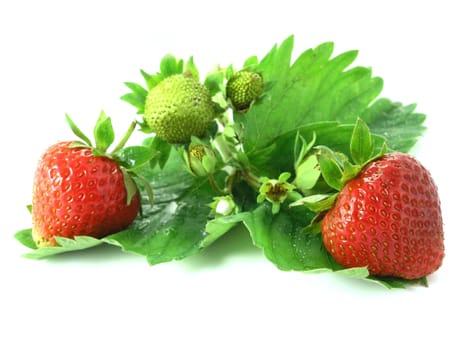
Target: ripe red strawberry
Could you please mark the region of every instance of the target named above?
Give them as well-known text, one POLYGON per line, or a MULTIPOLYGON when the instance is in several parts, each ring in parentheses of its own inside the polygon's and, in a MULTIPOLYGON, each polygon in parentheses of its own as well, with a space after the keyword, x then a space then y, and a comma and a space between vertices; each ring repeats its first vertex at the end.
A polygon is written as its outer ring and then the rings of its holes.
POLYGON ((122 148, 137 124, 132 124, 122 141, 118 144, 113 152, 107 152, 108 147, 113 143, 114 135, 110 118, 102 112, 94 128, 95 145, 83 134, 67 115, 67 120, 73 132, 84 141, 60 142, 49 147, 40 159, 34 178, 32 209, 32 237, 38 247, 58 245, 54 236, 70 238, 81 235, 99 238, 124 229, 133 222, 140 208, 140 196, 137 186, 131 177, 132 171, 128 167, 142 164, 149 159, 152 153, 144 146, 136 146, 126 149, 122 148), (138 155, 133 159, 131 155, 138 155))
POLYGON ((94 156, 90 147, 70 147, 72 142, 60 142, 50 147, 41 158, 34 177, 32 212, 33 228, 32 233, 37 246, 44 246, 57 245, 53 236, 60 236, 70 238, 79 235, 85 235, 99 238, 126 228, 136 218, 140 205, 140 195, 134 195, 129 205, 127 205, 127 193, 122 172, 118 164, 112 159, 102 156, 94 156))
POLYGON ((334 205, 326 214, 322 222, 321 230, 325 247, 338 263, 347 268, 367 266, 371 275, 401 277, 407 279, 417 279, 432 273, 440 267, 444 256, 444 237, 440 203, 436 186, 428 171, 414 158, 406 154, 392 152, 368 163, 355 178, 346 183, 340 192, 334 205))

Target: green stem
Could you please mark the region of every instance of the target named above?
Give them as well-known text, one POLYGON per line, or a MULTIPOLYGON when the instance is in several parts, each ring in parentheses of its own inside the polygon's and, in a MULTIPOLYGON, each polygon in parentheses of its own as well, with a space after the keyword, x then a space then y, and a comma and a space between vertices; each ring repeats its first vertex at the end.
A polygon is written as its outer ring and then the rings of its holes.
POLYGON ((212 188, 217 192, 222 195, 226 195, 227 193, 219 187, 214 178, 212 174, 211 173, 208 177, 209 182, 212 188))
POLYGON ((226 189, 227 193, 232 194, 234 184, 236 183, 239 174, 237 170, 236 169, 229 175, 228 176, 226 182, 226 189))
POLYGON ((126 132, 124 136, 111 153, 112 154, 113 154, 119 151, 123 148, 135 129, 137 124, 136 121, 133 121, 130 125, 126 132))
POLYGON ((260 178, 251 172, 247 170, 243 170, 241 173, 246 182, 256 191, 259 191, 260 186, 261 188, 262 183, 260 178))

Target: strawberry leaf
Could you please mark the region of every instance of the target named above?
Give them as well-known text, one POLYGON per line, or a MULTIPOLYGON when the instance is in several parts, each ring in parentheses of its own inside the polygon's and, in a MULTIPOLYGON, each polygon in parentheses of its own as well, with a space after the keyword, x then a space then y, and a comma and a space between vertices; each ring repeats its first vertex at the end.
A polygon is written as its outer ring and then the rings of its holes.
POLYGON ((243 69, 246 69, 251 70, 257 66, 259 62, 257 56, 251 56, 245 60, 243 65, 243 69))
POLYGON ((148 147, 142 146, 129 146, 122 149, 118 154, 119 159, 127 170, 133 171, 149 162, 154 156, 153 150, 148 147))
POLYGON ((240 223, 247 217, 248 213, 243 212, 238 214, 226 216, 222 216, 211 220, 207 222, 206 228, 206 232, 208 235, 201 241, 200 246, 205 247, 209 246, 240 223))
POLYGON ((417 139, 423 132, 424 115, 415 112, 415 105, 404 106, 386 99, 374 100, 382 90, 383 82, 381 78, 372 77, 371 69, 362 67, 348 68, 357 56, 357 51, 349 51, 332 58, 333 43, 325 43, 302 53, 296 61, 291 64, 293 37, 289 37, 280 46, 276 46, 259 62, 257 69, 262 75, 266 83, 271 85, 267 91, 266 96, 252 106, 245 115, 236 114, 236 121, 244 125, 243 139, 245 152, 252 159, 256 158, 285 134, 296 131, 311 123, 331 121, 347 124, 354 124, 359 116, 367 123, 372 133, 382 136, 386 139, 389 147, 394 150, 407 151, 416 143, 417 139))
POLYGON ((25 246, 32 249, 37 249, 37 246, 32 237, 32 229, 30 228, 28 229, 24 229, 17 232, 14 236, 17 240, 25 246))
POLYGON ((35 244, 32 239, 31 230, 28 230, 19 231, 15 236, 19 241, 33 250, 25 254, 24 253, 24 257, 35 259, 41 259, 49 257, 55 255, 78 250, 82 250, 90 248, 99 245, 103 243, 103 241, 92 237, 86 236, 77 236, 73 239, 61 237, 56 237, 56 240, 59 246, 49 247, 45 247, 37 248, 35 244), (33 245, 29 244, 32 242, 33 245))
MULTIPOLYGON (((349 151, 349 146, 354 126, 353 124, 343 124, 336 122, 318 122, 304 125, 297 130, 282 134, 276 138, 274 142, 262 150, 249 155, 249 159, 252 165, 262 171, 262 175, 270 177, 277 177, 281 172, 293 170, 295 166, 294 157, 296 146, 296 136, 298 131, 305 140, 314 140, 314 145, 325 145, 333 150, 350 156, 349 151)), ((373 135, 374 142, 376 147, 380 147, 385 142, 381 136, 373 135)))
POLYGON ((277 266, 280 270, 293 270, 302 271, 325 268, 334 269, 338 265, 330 258, 323 245, 320 235, 310 235, 302 232, 302 228, 306 226, 310 222, 313 217, 313 213, 303 207, 299 207, 292 209, 287 209, 281 208, 280 212, 275 215, 271 215, 271 211, 270 204, 264 203, 254 210, 244 219, 244 223, 250 233, 254 244, 263 250, 267 258, 277 266))
POLYGON ((367 110, 362 113, 361 117, 368 125, 372 133, 383 136, 386 140, 388 147, 393 150, 398 150, 402 152, 408 152, 415 144, 420 136, 422 136, 426 128, 423 126, 426 116, 423 114, 415 112, 416 104, 404 106, 401 103, 393 102, 388 99, 379 99, 372 104, 367 110))
POLYGON ((314 49, 307 50, 290 66, 293 44, 293 36, 284 41, 280 47, 275 46, 261 61, 257 68, 266 82, 272 82, 271 88, 267 92, 268 98, 263 99, 252 107, 242 118, 245 128, 244 141, 246 153, 253 153, 259 151, 265 147, 281 134, 292 131, 308 123, 320 121, 337 121, 354 123, 358 115, 364 111, 372 100, 378 95, 382 88, 382 79, 371 77, 371 69, 359 67, 346 71, 344 70, 356 59, 357 51, 350 51, 331 59, 333 48, 333 43, 325 43, 314 49))
POLYGON ((143 215, 137 218, 133 224, 126 230, 109 236, 103 239, 107 243, 118 245, 125 251, 129 251, 145 256, 150 264, 155 264, 184 258, 198 252, 201 248, 201 243, 206 235, 205 230, 210 212, 209 204, 215 195, 207 180, 194 177, 183 168, 183 162, 176 152, 172 152, 163 170, 152 169, 148 166, 139 169, 137 173, 149 180, 154 193, 154 205, 150 206, 147 194, 142 194, 143 208, 143 215))

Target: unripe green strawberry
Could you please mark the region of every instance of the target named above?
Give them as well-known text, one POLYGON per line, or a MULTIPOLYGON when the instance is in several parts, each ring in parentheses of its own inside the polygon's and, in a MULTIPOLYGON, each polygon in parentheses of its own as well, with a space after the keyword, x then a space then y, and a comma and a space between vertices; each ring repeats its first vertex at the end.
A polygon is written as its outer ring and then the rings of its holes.
POLYGON ((366 266, 371 275, 401 277, 407 279, 415 279, 423 277, 435 271, 441 266, 444 255, 444 237, 440 203, 436 186, 428 171, 414 158, 404 153, 392 153, 383 156, 367 164, 355 178, 346 183, 340 192, 334 205, 326 214, 323 220, 321 230, 325 247, 338 263, 345 267, 355 267, 366 266))
POLYGON ((144 113, 144 120, 152 131, 154 131, 158 137, 170 143, 185 143, 189 142, 192 136, 202 137, 215 117, 215 109, 209 92, 207 88, 194 78, 181 74, 177 74, 168 77, 150 90, 146 98, 144 113))
POLYGON ((229 79, 226 86, 226 94, 233 106, 238 111, 244 111, 248 109, 253 101, 257 99, 263 93, 264 87, 263 79, 260 74, 250 71, 239 71, 231 77, 229 79))
POLYGON ((122 170, 114 160, 104 156, 95 156, 90 147, 74 147, 71 142, 59 142, 46 150, 39 162, 34 179, 32 209, 32 216, 33 224, 32 235, 37 247, 52 246, 57 245, 54 236, 72 238, 78 235, 84 235, 99 238, 126 228, 136 217, 140 207, 140 198, 139 193, 134 194, 129 204, 127 202, 127 191, 122 170))

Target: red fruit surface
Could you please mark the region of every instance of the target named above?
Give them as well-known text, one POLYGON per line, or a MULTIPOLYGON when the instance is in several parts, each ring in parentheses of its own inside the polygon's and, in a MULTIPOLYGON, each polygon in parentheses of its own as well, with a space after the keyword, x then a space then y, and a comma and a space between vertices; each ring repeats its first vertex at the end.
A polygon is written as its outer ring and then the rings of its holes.
POLYGON ((126 228, 135 218, 140 208, 140 198, 138 194, 133 197, 131 203, 127 205, 127 193, 124 183, 122 172, 117 163, 113 159, 93 155, 91 149, 82 147, 74 148, 69 147, 72 142, 60 142, 48 148, 41 158, 35 173, 33 190, 32 215, 33 225, 32 234, 37 246, 50 246, 57 245, 53 236, 60 236, 70 238, 79 235, 85 235, 99 238, 126 228))
POLYGON ((407 279, 421 278, 435 271, 441 266, 444 255, 444 238, 442 218, 437 188, 429 172, 413 157, 400 153, 390 153, 368 164, 357 177, 347 183, 339 194, 333 208, 326 213, 322 223, 322 236, 325 247, 338 263, 345 267, 367 267, 371 275, 400 277, 407 279))

